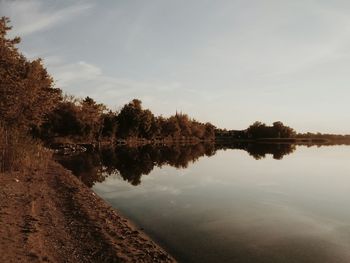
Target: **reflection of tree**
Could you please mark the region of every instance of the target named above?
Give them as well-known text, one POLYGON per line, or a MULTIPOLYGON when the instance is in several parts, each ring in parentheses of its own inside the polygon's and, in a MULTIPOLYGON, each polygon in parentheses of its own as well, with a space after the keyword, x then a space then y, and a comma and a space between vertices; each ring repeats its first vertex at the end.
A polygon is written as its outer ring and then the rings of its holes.
POLYGON ((138 185, 141 181, 141 176, 149 174, 156 166, 160 167, 164 165, 169 165, 178 168, 187 168, 189 163, 197 161, 200 156, 210 156, 215 154, 215 148, 214 144, 196 144, 194 145, 152 146, 148 145, 137 147, 119 146, 115 148, 109 148, 103 149, 99 152, 91 153, 85 153, 77 156, 61 157, 57 159, 63 166, 70 170, 84 182, 87 186, 92 187, 95 182, 100 182, 104 180, 106 176, 113 174, 119 174, 125 180, 129 182, 133 185, 138 185))
MULTIPOLYGON (((149 145, 138 147, 132 147, 132 148, 125 146, 117 147, 114 152, 115 157, 113 161, 112 167, 117 170, 122 178, 134 185, 138 185, 140 182, 141 176, 149 174, 154 168, 156 166, 160 167, 167 164, 179 168, 186 168, 189 162, 195 162, 200 157, 204 155, 212 155, 214 152, 214 144, 197 144, 195 145, 190 145, 182 146, 178 145, 170 146, 160 146, 156 147, 149 145)), ((103 158, 103 165, 106 167, 111 167, 109 163, 105 163, 103 158)))
POLYGON ((289 144, 250 144, 247 149, 248 153, 256 159, 258 160, 265 157, 266 154, 272 154, 274 159, 280 160, 284 157, 283 156, 291 153, 295 151, 296 147, 295 145, 289 144))
POLYGON ((69 170, 87 185, 87 186, 92 187, 95 182, 101 182, 105 180, 105 176, 102 171, 101 166, 101 162, 99 153, 92 153, 83 153, 79 155, 69 156, 70 157, 65 156, 61 156, 57 157, 57 161, 62 165, 69 170))
POLYGON ((231 143, 233 144, 225 145, 217 145, 218 148, 235 149, 239 149, 247 151, 254 159, 258 160, 262 159, 266 157, 266 154, 272 154, 274 159, 279 160, 280 160, 286 155, 290 154, 294 152, 297 146, 293 144, 289 144, 285 143, 286 144, 276 143, 271 144, 263 143, 231 143))
POLYGON ((156 146, 148 145, 137 147, 119 146, 115 148, 111 148, 101 149, 100 152, 85 153, 75 156, 63 157, 59 157, 58 160, 63 166, 70 170, 88 186, 92 187, 95 182, 102 182, 108 175, 117 174, 126 181, 134 185, 140 184, 142 175, 147 175, 153 170, 155 166, 160 167, 164 165, 169 165, 178 168, 187 168, 189 163, 197 161, 202 156, 211 156, 215 154, 217 149, 240 149, 246 151, 257 160, 265 158, 266 154, 272 154, 274 159, 281 160, 284 155, 292 153, 295 149, 295 145, 289 144, 275 144, 253 143, 237 143, 226 145, 218 145, 210 144, 181 145, 161 146, 156 146))
MULTIPOLYGON (((150 154, 144 147, 138 148, 134 147, 130 148, 126 147, 117 147, 114 152, 114 157, 112 161, 108 160, 110 162, 105 162, 105 159, 103 159, 103 165, 109 170, 113 169, 113 170, 118 172, 123 179, 129 182, 134 185, 138 185, 140 182, 141 175, 147 175, 153 170, 154 164, 150 154)), ((105 156, 106 154, 101 155, 105 156)))

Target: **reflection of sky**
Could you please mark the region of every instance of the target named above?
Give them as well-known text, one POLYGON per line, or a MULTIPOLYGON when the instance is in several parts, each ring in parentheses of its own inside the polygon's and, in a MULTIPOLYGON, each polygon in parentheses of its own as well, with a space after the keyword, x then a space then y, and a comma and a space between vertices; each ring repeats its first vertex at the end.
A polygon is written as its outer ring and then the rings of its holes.
POLYGON ((93 189, 124 214, 128 216, 181 259, 194 261, 193 256, 200 262, 215 260, 230 261, 235 258, 243 262, 255 261, 258 257, 261 262, 270 262, 274 260, 278 262, 334 262, 350 262, 350 212, 347 208, 350 200, 350 166, 348 162, 350 147, 335 147, 313 148, 299 147, 295 153, 287 156, 281 161, 273 160, 270 156, 260 161, 255 161, 243 151, 219 151, 214 157, 201 159, 183 171, 171 167, 155 168, 150 175, 142 176, 141 185, 135 187, 117 178, 109 178, 101 184, 97 184, 93 189))

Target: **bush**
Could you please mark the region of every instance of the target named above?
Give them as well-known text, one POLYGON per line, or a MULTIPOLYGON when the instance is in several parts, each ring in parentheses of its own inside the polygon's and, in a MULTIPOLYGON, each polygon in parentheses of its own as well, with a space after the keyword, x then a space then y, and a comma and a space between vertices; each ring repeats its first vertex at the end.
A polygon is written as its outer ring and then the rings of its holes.
POLYGON ((17 171, 36 170, 46 170, 47 167, 52 155, 51 151, 43 147, 40 142, 32 138, 25 134, 13 129, 6 128, 2 125, 0 125, 0 173, 17 171))

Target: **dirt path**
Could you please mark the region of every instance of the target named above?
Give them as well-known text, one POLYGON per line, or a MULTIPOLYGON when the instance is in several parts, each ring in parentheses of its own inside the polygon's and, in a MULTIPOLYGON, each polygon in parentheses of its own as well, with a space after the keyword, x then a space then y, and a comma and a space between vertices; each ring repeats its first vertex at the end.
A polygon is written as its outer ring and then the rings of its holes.
POLYGON ((56 163, 51 163, 47 173, 10 174, 0 174, 0 262, 128 262, 175 262, 170 256, 128 221, 122 217, 76 178, 56 163))

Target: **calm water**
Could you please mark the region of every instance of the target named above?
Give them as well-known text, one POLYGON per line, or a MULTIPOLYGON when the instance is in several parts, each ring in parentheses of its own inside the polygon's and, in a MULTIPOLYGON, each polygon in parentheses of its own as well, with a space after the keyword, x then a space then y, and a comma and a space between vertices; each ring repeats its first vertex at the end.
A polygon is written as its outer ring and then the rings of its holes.
MULTIPOLYGON (((260 148, 238 146, 248 151, 236 149, 219 150, 208 147, 195 150, 176 150, 177 156, 169 161, 171 149, 159 150, 155 153, 149 149, 133 150, 132 154, 125 148, 116 152, 120 152, 115 161, 92 158, 89 165, 80 162, 80 178, 88 175, 93 170, 95 174, 87 181, 99 195, 133 221, 181 262, 350 262, 350 146, 317 147, 293 146, 266 147, 265 152, 260 148), (267 153, 274 153, 275 159, 267 153)), ((104 158, 109 156, 107 151, 104 158)), ((67 162, 68 166, 74 164, 67 162)))

